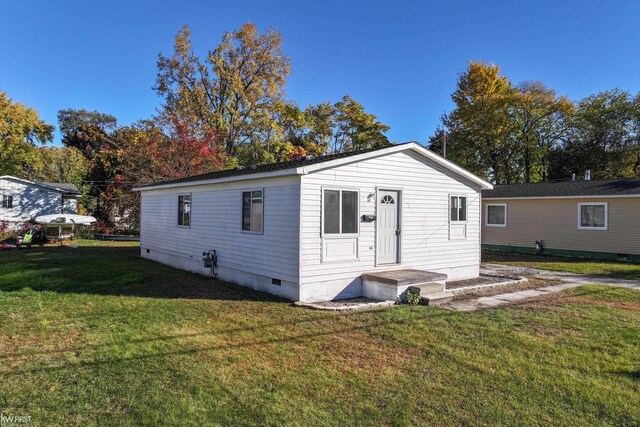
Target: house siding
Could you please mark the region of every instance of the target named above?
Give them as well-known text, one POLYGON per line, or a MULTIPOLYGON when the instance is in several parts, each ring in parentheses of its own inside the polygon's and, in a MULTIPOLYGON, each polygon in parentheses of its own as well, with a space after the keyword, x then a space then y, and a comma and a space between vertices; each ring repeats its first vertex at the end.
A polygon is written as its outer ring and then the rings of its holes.
POLYGON ((480 191, 476 186, 465 182, 448 170, 412 152, 399 152, 354 163, 321 170, 302 177, 300 295, 302 300, 313 301, 362 295, 361 277, 362 272, 404 268, 413 268, 445 273, 452 279, 462 279, 478 276, 480 257, 480 191), (322 187, 359 190, 360 204, 359 216, 376 214, 377 197, 369 198, 369 194, 376 193, 377 189, 392 189, 401 190, 401 264, 376 265, 375 238, 376 222, 359 222, 359 236, 356 243, 357 259, 328 261, 323 259, 323 238, 321 234, 322 187), (466 238, 458 240, 449 240, 449 194, 466 195, 468 206, 466 238))
POLYGON ((8 209, 3 208, 0 204, 0 221, 4 221, 20 223, 41 215, 58 214, 62 212, 62 194, 58 192, 48 190, 42 187, 28 184, 3 177, 0 181, 0 203, 3 195, 9 195, 13 196, 13 207, 8 209))
POLYGON ((78 200, 77 196, 64 196, 62 200, 63 205, 62 209, 62 213, 65 214, 77 214, 78 212, 78 200))
POLYGON ((545 248, 559 250, 640 255, 640 220, 640 197, 624 198, 586 198, 548 199, 528 199, 514 200, 506 199, 484 200, 483 205, 494 203, 507 203, 507 227, 487 227, 483 219, 482 232, 482 244, 489 245, 534 248, 536 240, 543 240, 545 248), (587 202, 608 202, 608 230, 596 230, 578 229, 578 204, 587 202))
POLYGON ((294 300, 299 300, 298 290, 299 276, 298 266, 299 244, 299 208, 300 178, 297 176, 247 180, 234 182, 145 191, 141 192, 141 256, 180 268, 208 275, 210 270, 203 267, 202 253, 212 249, 216 249, 218 260, 218 277, 222 280, 243 284, 294 300), (242 191, 264 188, 264 230, 261 235, 241 231, 242 191), (191 194, 191 226, 187 228, 177 226, 178 198, 180 194, 191 194), (280 279, 283 283, 279 286, 272 284, 272 278, 280 279))

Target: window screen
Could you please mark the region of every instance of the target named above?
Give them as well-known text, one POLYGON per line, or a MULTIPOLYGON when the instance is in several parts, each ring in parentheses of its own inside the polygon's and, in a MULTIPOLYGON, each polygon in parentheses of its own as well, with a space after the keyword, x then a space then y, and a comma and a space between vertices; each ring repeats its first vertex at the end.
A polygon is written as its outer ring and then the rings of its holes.
POLYGON ((467 198, 463 196, 451 196, 450 207, 450 217, 451 221, 466 221, 467 215, 467 198))
POLYGON ((190 195, 182 195, 178 197, 178 225, 187 227, 190 226, 191 197, 190 195))
POLYGON ((605 212, 605 205, 601 204, 596 204, 594 205, 581 205, 581 218, 580 222, 582 227, 597 228, 602 228, 606 227, 605 212))
POLYGON ((11 195, 3 195, 2 198, 2 207, 8 209, 13 207, 13 196, 11 195))
POLYGON ((487 205, 487 225, 506 225, 506 206, 500 205, 487 205))
POLYGON ((246 231, 261 232, 263 231, 263 217, 264 213, 263 204, 263 190, 254 190, 252 191, 247 191, 242 193, 242 230, 246 231))
POLYGON ((323 207, 324 234, 358 234, 358 191, 336 190, 324 190, 323 207))

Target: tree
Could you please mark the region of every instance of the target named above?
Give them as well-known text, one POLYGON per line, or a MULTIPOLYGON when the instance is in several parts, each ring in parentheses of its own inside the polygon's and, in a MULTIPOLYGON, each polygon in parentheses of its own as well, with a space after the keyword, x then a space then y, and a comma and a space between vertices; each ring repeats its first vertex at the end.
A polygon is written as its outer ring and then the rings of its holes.
POLYGON ((628 92, 615 89, 590 96, 582 100, 577 104, 576 111, 571 122, 571 132, 565 144, 553 153, 553 159, 554 167, 552 172, 554 177, 565 178, 573 173, 580 175, 587 169, 591 170, 592 179, 600 179, 638 176, 635 165, 637 161, 635 154, 638 146, 637 119, 639 112, 638 105, 628 92))
POLYGON ((348 96, 344 96, 341 101, 337 102, 334 107, 335 108, 334 127, 331 150, 334 152, 345 152, 378 147, 389 145, 389 140, 384 134, 390 127, 376 120, 376 116, 365 112, 363 106, 348 96))
POLYGON ((191 44, 189 28, 185 26, 175 37, 174 54, 170 57, 159 55, 157 80, 155 89, 164 99, 163 112, 171 120, 177 120, 187 127, 190 134, 202 138, 212 133, 216 134, 216 141, 234 157, 240 146, 270 142, 264 135, 272 135, 276 126, 275 115, 277 105, 284 102, 284 89, 286 78, 290 71, 290 60, 282 50, 282 37, 277 30, 271 29, 260 35, 255 25, 246 22, 238 31, 225 33, 220 44, 208 53, 204 61, 195 54, 191 44))
POLYGON ((549 155, 552 149, 566 138, 570 129, 570 118, 574 109, 573 103, 564 97, 558 97, 554 90, 548 89, 543 83, 530 81, 522 83, 517 87, 513 105, 513 116, 516 126, 516 136, 519 153, 518 170, 522 175, 519 180, 526 182, 545 180, 549 177, 549 155))
POLYGON ((84 181, 88 172, 88 163, 85 157, 78 149, 71 147, 39 147, 37 150, 37 159, 34 163, 33 168, 29 174, 29 179, 36 181, 49 182, 71 183, 75 184, 80 188, 84 181))
POLYGON ((451 96, 456 106, 452 112, 443 116, 442 120, 447 130, 448 158, 484 178, 491 178, 498 183, 511 183, 514 179, 513 159, 517 156, 514 138, 514 122, 512 118, 512 108, 515 97, 515 91, 510 81, 500 74, 500 68, 495 65, 472 61, 458 79, 456 91, 451 96))
POLYGON ((41 120, 36 110, 25 106, 24 104, 12 101, 5 92, 0 92, 0 175, 4 174, 22 176, 28 173, 35 156, 35 147, 39 144, 44 144, 53 140, 53 126, 41 120))
POLYGON ((117 159, 112 148, 115 142, 113 136, 117 128, 117 120, 114 116, 94 111, 67 109, 59 111, 58 116, 59 124, 62 135, 62 142, 64 146, 74 148, 80 151, 85 157, 88 170, 86 177, 88 185, 83 188, 83 201, 85 208, 97 218, 108 221, 111 207, 103 196, 114 176, 118 166, 117 159))
POLYGON ((112 181, 103 196, 109 206, 112 206, 132 229, 137 228, 139 219, 139 193, 130 191, 133 187, 171 179, 177 179, 223 169, 232 165, 233 161, 225 152, 220 150, 213 133, 205 138, 191 137, 187 127, 178 122, 169 124, 151 120, 143 120, 132 125, 118 129, 113 136, 114 142, 110 149, 110 154, 118 165, 112 181), (166 133, 167 129, 171 129, 171 133, 166 133))

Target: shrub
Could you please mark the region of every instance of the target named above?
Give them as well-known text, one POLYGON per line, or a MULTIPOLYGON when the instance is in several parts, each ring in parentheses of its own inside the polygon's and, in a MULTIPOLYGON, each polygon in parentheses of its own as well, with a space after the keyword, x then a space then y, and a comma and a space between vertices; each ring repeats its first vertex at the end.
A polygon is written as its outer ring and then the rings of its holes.
POLYGON ((422 298, 419 293, 416 292, 411 290, 408 290, 405 294, 404 298, 404 302, 407 304, 412 305, 419 305, 421 302, 422 298))

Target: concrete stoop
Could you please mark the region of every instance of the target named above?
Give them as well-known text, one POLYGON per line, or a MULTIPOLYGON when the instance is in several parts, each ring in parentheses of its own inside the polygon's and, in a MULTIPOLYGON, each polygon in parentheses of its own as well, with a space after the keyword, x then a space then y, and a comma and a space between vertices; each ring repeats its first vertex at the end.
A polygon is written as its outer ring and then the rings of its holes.
POLYGON ((444 304, 452 300, 454 296, 454 294, 450 292, 445 292, 445 285, 440 283, 427 283, 411 286, 407 289, 410 291, 416 293, 421 296, 423 304, 433 306, 444 304))
MULTIPOLYGON (((387 300, 398 301, 403 298, 408 289, 413 288, 424 298, 431 296, 429 295, 444 293, 447 275, 439 273, 420 270, 407 269, 366 273, 362 275, 362 292, 365 297, 381 300, 387 300)), ((431 297, 431 305, 434 305, 438 299, 431 297)))

